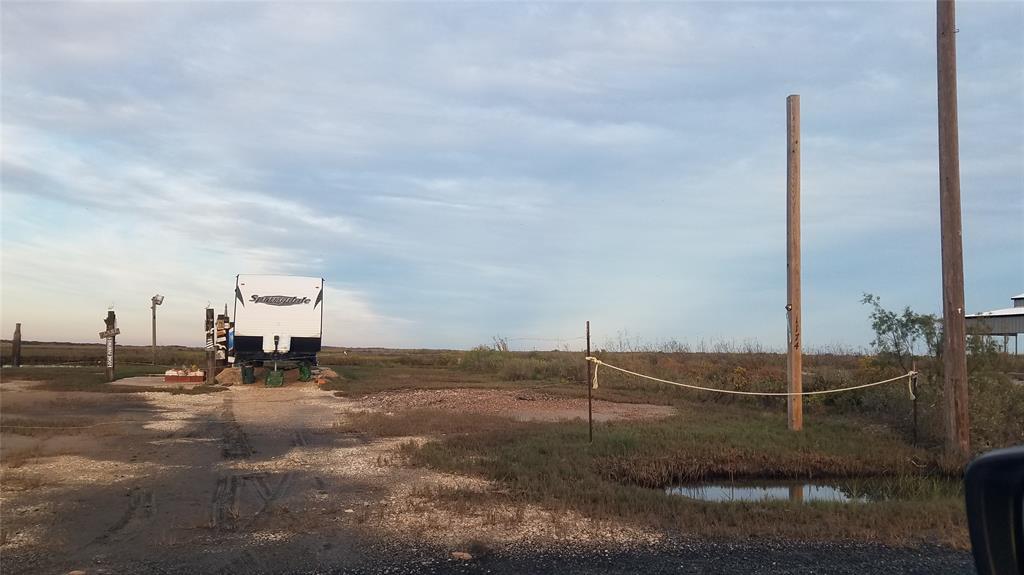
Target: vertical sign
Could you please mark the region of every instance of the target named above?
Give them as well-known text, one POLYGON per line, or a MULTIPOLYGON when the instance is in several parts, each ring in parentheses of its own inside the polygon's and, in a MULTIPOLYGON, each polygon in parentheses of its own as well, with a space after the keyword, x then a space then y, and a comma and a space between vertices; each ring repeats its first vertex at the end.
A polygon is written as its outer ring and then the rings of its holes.
POLYGON ((206 337, 206 354, 207 358, 206 375, 206 385, 213 385, 215 380, 215 337, 216 333, 213 308, 206 308, 206 315, 205 325, 206 337))
POLYGON ((230 327, 230 318, 226 313, 217 315, 216 324, 216 337, 215 341, 216 359, 218 366, 227 366, 228 363, 227 358, 228 349, 227 334, 230 327))
POLYGON ((21 363, 21 323, 16 323, 16 325, 12 341, 12 367, 20 367, 21 363))
POLYGON ((116 326, 116 318, 114 310, 109 310, 105 319, 106 330, 99 333, 99 337, 106 340, 106 375, 109 382, 115 381, 115 339, 117 334, 119 334, 119 330, 116 326))

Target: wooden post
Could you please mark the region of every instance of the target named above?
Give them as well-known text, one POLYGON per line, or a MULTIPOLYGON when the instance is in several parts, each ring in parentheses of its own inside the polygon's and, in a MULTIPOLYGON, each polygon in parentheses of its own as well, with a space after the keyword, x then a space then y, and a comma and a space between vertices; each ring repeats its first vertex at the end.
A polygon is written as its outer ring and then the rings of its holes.
POLYGON ((116 336, 120 332, 116 325, 116 316, 114 310, 109 310, 105 319, 106 330, 99 333, 100 337, 106 341, 106 374, 108 382, 112 382, 115 380, 116 372, 115 362, 116 336))
POLYGON ((214 308, 206 308, 206 317, 205 321, 206 335, 206 357, 207 361, 206 372, 206 385, 214 385, 215 381, 215 333, 214 308))
MULTIPOLYGON (((788 322, 787 389, 789 393, 802 393, 801 310, 801 287, 800 232, 800 95, 789 95, 787 99, 787 255, 787 302, 788 322)), ((802 395, 788 395, 787 400, 788 426, 790 430, 798 431, 802 430, 802 395)))
POLYGON ((918 447, 918 376, 916 366, 916 360, 912 364, 912 369, 913 373, 910 384, 911 388, 913 408, 912 406, 913 430, 913 446, 918 447))
POLYGON ((803 503, 804 499, 803 494, 803 485, 798 484, 796 485, 790 485, 788 489, 789 501, 797 503, 803 503))
POLYGON ((21 323, 16 323, 16 325, 12 340, 12 367, 20 367, 21 363, 21 323))
POLYGON ((958 128, 955 27, 955 5, 953 0, 937 0, 937 71, 941 241, 944 338, 944 391, 946 406, 946 448, 948 454, 959 460, 966 460, 970 452, 968 404, 968 389, 965 341, 964 294, 958 128))
MULTIPOLYGON (((593 379, 593 371, 594 365, 588 358, 587 363, 587 369, 588 377, 587 381, 588 397, 588 418, 589 442, 593 443, 593 422, 592 401, 593 379)), ((586 357, 591 357, 590 323, 588 319, 586 322, 586 357)))

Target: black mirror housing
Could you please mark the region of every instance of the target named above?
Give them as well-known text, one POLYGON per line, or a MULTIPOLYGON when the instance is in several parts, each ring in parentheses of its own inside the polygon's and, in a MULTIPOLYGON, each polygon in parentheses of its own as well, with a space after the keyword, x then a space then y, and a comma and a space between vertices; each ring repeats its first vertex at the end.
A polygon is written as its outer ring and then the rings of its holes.
POLYGON ((1011 448, 996 450, 982 455, 969 464, 965 476, 965 493, 968 523, 973 555, 979 575, 1024 575, 1024 445, 1011 448))

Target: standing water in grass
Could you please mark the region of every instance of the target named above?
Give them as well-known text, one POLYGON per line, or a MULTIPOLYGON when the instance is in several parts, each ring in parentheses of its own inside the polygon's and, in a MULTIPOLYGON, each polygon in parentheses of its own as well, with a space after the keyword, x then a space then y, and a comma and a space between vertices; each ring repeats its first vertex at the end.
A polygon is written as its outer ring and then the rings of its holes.
POLYGON ((843 480, 827 483, 759 482, 716 482, 665 487, 665 493, 702 501, 719 502, 750 502, 787 501, 799 503, 822 502, 845 503, 865 503, 895 500, 926 500, 960 496, 959 484, 949 480, 926 478, 894 478, 884 479, 843 480))

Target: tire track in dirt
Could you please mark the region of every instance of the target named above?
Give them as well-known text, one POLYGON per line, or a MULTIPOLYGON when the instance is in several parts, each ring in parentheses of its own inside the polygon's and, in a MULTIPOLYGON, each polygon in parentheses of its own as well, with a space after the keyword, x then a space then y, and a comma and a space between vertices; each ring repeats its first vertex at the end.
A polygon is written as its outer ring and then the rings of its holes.
POLYGON ((137 535, 142 522, 152 519, 155 513, 155 494, 149 489, 137 489, 132 491, 127 509, 120 519, 111 526, 101 535, 95 539, 95 543, 105 543, 130 539, 137 535), (134 528, 129 530, 129 526, 134 528))
POLYGON ((210 527, 217 530, 232 530, 236 528, 239 515, 239 491, 240 475, 229 475, 218 478, 211 506, 211 518, 210 527))
POLYGON ((265 473, 232 474, 219 477, 211 504, 210 517, 210 528, 222 531, 233 531, 247 526, 272 509, 275 503, 288 494, 293 482, 293 474, 289 472, 278 475, 265 473), (243 506, 255 509, 243 524, 243 506))
POLYGON ((252 447, 245 432, 237 421, 235 416, 231 398, 225 398, 223 410, 221 414, 221 422, 223 431, 222 446, 222 453, 225 458, 230 459, 238 459, 250 457, 255 451, 252 447))
POLYGON ((302 430, 295 430, 292 434, 291 441, 291 445, 296 447, 307 446, 309 445, 309 440, 307 434, 302 430))
POLYGON ((293 474, 289 472, 285 472, 275 486, 269 482, 269 475, 265 474, 259 474, 252 479, 257 487, 257 491, 262 500, 262 505, 255 515, 259 515, 272 508, 275 503, 289 492, 292 484, 293 474))

